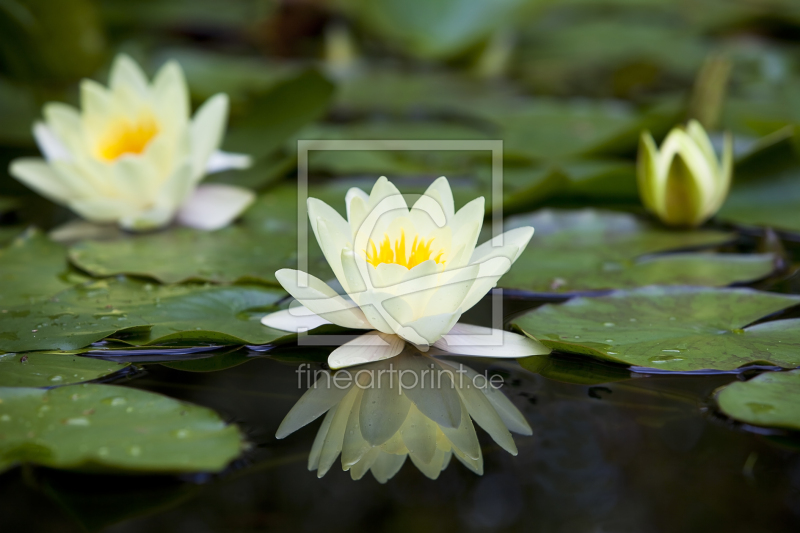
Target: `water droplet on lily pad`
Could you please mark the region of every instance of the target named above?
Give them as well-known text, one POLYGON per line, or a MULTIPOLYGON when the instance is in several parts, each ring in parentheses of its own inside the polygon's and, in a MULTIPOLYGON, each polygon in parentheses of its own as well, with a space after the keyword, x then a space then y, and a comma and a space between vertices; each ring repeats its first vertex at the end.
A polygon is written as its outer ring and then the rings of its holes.
POLYGON ((611 327, 615 326, 615 323, 611 322, 605 322, 604 325, 606 327, 611 327))
POLYGON ((656 356, 649 358, 649 361, 656 364, 681 361, 684 359, 676 356, 662 355, 663 356, 656 356))
POLYGON ((67 425, 74 426, 84 426, 82 427, 88 426, 91 424, 88 418, 84 417, 76 417, 72 418, 65 419, 63 423, 67 425))
POLYGON ((139 456, 141 453, 141 447, 137 445, 133 445, 128 448, 128 454, 135 457, 139 456))
POLYGON ((60 375, 55 375, 51 377, 48 379, 52 382, 59 382, 63 380, 63 377, 60 375))
POLYGON ((115 406, 121 406, 127 404, 127 400, 123 397, 114 397, 112 398, 106 398, 100 401, 106 405, 115 406))

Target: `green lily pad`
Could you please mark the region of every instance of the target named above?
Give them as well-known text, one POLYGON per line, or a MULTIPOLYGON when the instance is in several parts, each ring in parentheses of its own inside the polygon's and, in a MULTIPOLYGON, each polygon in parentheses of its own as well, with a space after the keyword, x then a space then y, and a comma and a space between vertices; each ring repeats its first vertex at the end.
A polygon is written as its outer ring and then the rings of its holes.
POLYGON ((129 344, 158 344, 171 343, 194 344, 266 344, 287 334, 264 326, 259 321, 285 294, 281 291, 259 286, 208 286, 201 285, 157 286, 139 281, 124 279, 101 281, 70 289, 59 294, 52 301, 9 309, 6 317, 0 324, 0 350, 11 352, 38 350, 69 350, 83 347, 117 333, 129 344))
POLYGON ((50 467, 70 469, 115 469, 162 472, 219 471, 240 454, 244 446, 242 435, 235 425, 228 425, 212 410, 175 400, 155 393, 124 387, 94 384, 83 384, 44 390, 31 388, 0 388, 0 471, 19 463, 33 463, 50 467))
POLYGON ((740 184, 734 184, 727 200, 717 216, 721 219, 738 224, 756 226, 764 226, 795 233, 800 233, 800 170, 796 167, 756 180, 750 180, 740 184))
POLYGON ((253 99, 244 116, 239 121, 233 121, 224 141, 227 150, 246 153, 258 158, 268 155, 280 147, 293 134, 303 126, 321 117, 327 110, 333 97, 334 85, 315 70, 308 70, 276 84, 266 92, 253 99))
POLYGON ((51 241, 39 232, 34 230, 25 232, 0 252, 0 310, 23 304, 44 300, 73 285, 67 275, 68 267, 65 248, 51 241))
POLYGON ((487 37, 497 28, 508 23, 528 0, 497 0, 489 4, 479 0, 440 0, 433 2, 422 0, 350 0, 343 4, 365 29, 412 54, 425 59, 439 59, 448 58, 487 37))
POLYGON ((675 124, 678 110, 672 105, 658 106, 644 113, 637 113, 631 108, 618 102, 576 102, 553 100, 536 100, 511 108, 496 115, 493 119, 501 125, 504 144, 504 154, 536 160, 549 160, 580 156, 625 153, 635 149, 642 130, 646 129, 658 134, 675 124))
POLYGON ((511 217, 506 221, 505 230, 522 226, 534 226, 535 232, 527 248, 500 282, 502 287, 527 291, 564 293, 638 287, 653 284, 674 285, 722 286, 737 282, 752 281, 769 275, 774 269, 772 254, 663 253, 717 246, 734 240, 735 234, 709 230, 677 231, 663 229, 629 214, 586 210, 542 210, 532 214, 511 217))
POLYGON ((715 395, 716 402, 725 414, 739 421, 753 425, 788 429, 800 431, 800 370, 786 372, 767 372, 745 382, 735 382, 719 389, 715 395))
POLYGON ((516 319, 513 325, 554 350, 585 355, 616 363, 675 371, 716 370, 733 370, 743 366, 758 363, 790 368, 800 365, 800 319, 788 319, 748 325, 773 313, 800 304, 800 297, 743 289, 724 289, 681 287, 647 287, 594 298, 576 298, 560 305, 546 305, 516 319))
POLYGON ((123 274, 152 278, 163 283, 176 283, 190 281, 228 282, 255 281, 277 284, 273 274, 280 268, 296 266, 297 237, 290 233, 278 232, 269 236, 241 227, 231 227, 212 232, 183 228, 140 236, 130 236, 114 241, 85 241, 72 246, 69 251, 69 257, 73 264, 95 276, 108 276, 123 274))
POLYGON ((581 20, 564 12, 547 18, 542 23, 526 25, 515 60, 521 81, 538 92, 628 96, 663 85, 665 78, 691 81, 707 54, 707 45, 696 32, 671 22, 665 25, 659 17, 637 18, 635 23, 614 16, 606 17, 586 16, 581 20))
POLYGON ((367 113, 379 111, 397 116, 406 116, 410 113, 433 116, 454 115, 489 120, 499 110, 504 110, 518 103, 519 96, 505 86, 487 83, 476 83, 475 79, 453 71, 410 70, 392 69, 382 65, 378 68, 369 68, 341 81, 337 89, 335 104, 338 109, 348 113, 367 113))
POLYGON ((521 212, 546 205, 579 205, 609 203, 639 205, 640 202, 636 182, 635 167, 633 163, 621 160, 603 159, 566 161, 557 163, 505 168, 503 172, 504 200, 504 210, 505 214, 521 212))
POLYGON ((0 387, 50 387, 70 384, 93 380, 119 371, 129 366, 129 363, 117 363, 75 355, 55 353, 40 353, 20 354, 8 353, 0 355, 0 387))

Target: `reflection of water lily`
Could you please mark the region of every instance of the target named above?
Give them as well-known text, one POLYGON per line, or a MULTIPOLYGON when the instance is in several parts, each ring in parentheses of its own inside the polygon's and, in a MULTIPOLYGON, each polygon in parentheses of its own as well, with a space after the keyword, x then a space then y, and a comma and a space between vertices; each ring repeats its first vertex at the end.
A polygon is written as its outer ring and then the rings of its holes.
POLYGON ((213 229, 225 225, 252 202, 253 194, 245 189, 220 185, 197 187, 198 182, 208 173, 233 168, 245 168, 251 163, 248 156, 217 151, 224 133, 228 110, 228 97, 221 93, 208 100, 190 120, 189 96, 182 70, 176 62, 167 63, 150 84, 135 62, 125 55, 119 55, 112 66, 109 89, 91 80, 83 80, 81 87, 81 111, 63 103, 49 103, 44 108, 45 121, 34 125, 34 136, 46 159, 28 158, 14 160, 9 171, 19 180, 55 202, 66 205, 87 220, 100 223, 115 222, 128 229, 149 229, 165 225, 177 216, 179 221, 202 229, 213 229))
POLYGON ((332 380, 328 374, 322 375, 289 412, 275 435, 280 439, 306 425, 327 412, 311 450, 308 464, 309 470, 317 470, 319 477, 325 476, 341 452, 343 470, 349 470, 353 479, 360 479, 369 469, 380 483, 384 483, 398 472, 408 457, 428 477, 434 479, 446 468, 453 456, 477 474, 483 474, 483 458, 472 420, 482 427, 503 448, 513 455, 518 453, 510 431, 530 436, 531 429, 522 414, 500 391, 484 381, 484 376, 460 365, 449 365, 407 347, 402 354, 392 359, 364 365, 348 373, 348 379, 332 380))
POLYGON ((356 188, 350 189, 346 197, 348 221, 322 201, 310 197, 308 204, 311 225, 326 258, 349 298, 342 297, 320 279, 298 271, 283 268, 275 274, 279 282, 303 306, 267 315, 261 322, 270 327, 290 331, 332 323, 348 328, 373 330, 334 350, 327 361, 334 369, 392 357, 400 353, 406 340, 426 351, 431 345, 441 351, 470 355, 513 358, 549 353, 548 349, 536 341, 513 333, 457 323, 462 314, 476 304, 497 282, 522 252, 533 234, 532 227, 516 228, 476 247, 484 216, 484 201, 482 197, 470 202, 456 213, 449 182, 443 177, 435 181, 410 209, 396 187, 385 178, 379 178, 369 195, 356 188))
POLYGON ((733 166, 732 138, 726 136, 721 163, 717 158, 711 143, 703 127, 696 121, 690 121, 686 128, 676 127, 669 133, 659 150, 649 132, 643 133, 640 144, 637 173, 639 190, 643 205, 667 225, 695 227, 706 221, 718 211, 724 202, 729 190, 733 166))

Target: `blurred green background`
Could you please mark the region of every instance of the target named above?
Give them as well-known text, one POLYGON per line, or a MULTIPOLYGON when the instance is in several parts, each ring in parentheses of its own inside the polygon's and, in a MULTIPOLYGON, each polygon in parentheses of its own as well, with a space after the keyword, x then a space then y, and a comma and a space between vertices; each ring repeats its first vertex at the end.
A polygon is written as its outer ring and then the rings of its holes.
MULTIPOLYGON (((117 52, 128 52, 151 74, 168 59, 176 58, 185 69, 195 106, 216 92, 228 92, 233 102, 226 148, 254 154, 258 163, 247 172, 230 172, 208 178, 265 190, 296 175, 294 153, 295 139, 503 139, 506 213, 548 205, 599 205, 638 210, 633 164, 640 130, 651 129, 658 140, 677 122, 698 117, 720 144, 723 129, 734 133, 737 157, 736 186, 720 218, 744 224, 767 225, 783 231, 800 231, 800 179, 792 127, 800 118, 800 49, 800 3, 790 0, 418 0, 327 1, 207 0, 138 1, 108 0, 0 0, 0 211, 8 236, 29 221, 47 229, 67 220, 70 214, 33 194, 7 175, 7 163, 16 156, 37 154, 30 130, 46 100, 77 102, 77 81, 86 76, 105 82, 110 62, 117 52)), ((489 162, 486 153, 408 153, 388 152, 315 152, 311 160, 312 178, 372 181, 384 173, 407 188, 419 188, 418 180, 447 174, 466 194, 489 193, 489 162)))

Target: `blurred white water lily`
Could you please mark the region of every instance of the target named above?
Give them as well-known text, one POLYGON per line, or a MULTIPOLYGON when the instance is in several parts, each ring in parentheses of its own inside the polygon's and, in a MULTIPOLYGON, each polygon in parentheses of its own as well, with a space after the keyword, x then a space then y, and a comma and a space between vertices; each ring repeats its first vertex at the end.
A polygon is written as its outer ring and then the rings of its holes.
POLYGON ((289 412, 278 429, 275 437, 282 439, 327 412, 310 452, 308 468, 321 477, 327 473, 341 452, 342 469, 350 471, 352 479, 360 479, 370 470, 379 482, 384 483, 398 472, 408 457, 423 474, 435 480, 454 456, 468 468, 479 475, 483 474, 483 456, 472 421, 476 422, 504 449, 515 456, 518 450, 509 431, 529 436, 533 432, 524 417, 510 401, 482 375, 463 365, 449 364, 418 352, 409 346, 398 356, 390 360, 363 365, 353 372, 344 369, 335 378, 324 372, 289 412))
POLYGON ((250 190, 224 185, 197 187, 206 174, 232 168, 247 168, 250 164, 250 156, 219 152, 227 121, 228 99, 225 94, 218 94, 207 100, 191 119, 188 89, 180 66, 173 61, 163 65, 151 84, 136 63, 126 55, 118 55, 112 67, 108 89, 91 80, 83 80, 81 87, 81 110, 62 103, 48 103, 44 108, 45 121, 34 124, 34 136, 45 159, 25 158, 14 160, 10 166, 10 173, 25 184, 53 201, 67 206, 88 221, 100 223, 117 223, 125 229, 145 230, 163 226, 175 219, 182 223, 203 229, 216 229, 229 223, 254 200, 250 190))
POLYGON ((331 323, 347 328, 373 330, 335 349, 327 360, 331 368, 340 368, 390 358, 400 353, 406 340, 424 350, 481 356, 515 358, 549 353, 549 349, 536 341, 510 332, 457 323, 462 314, 475 305, 497 282, 522 252, 533 234, 532 227, 516 228, 476 247, 484 216, 484 198, 476 198, 455 213, 451 189, 446 178, 438 178, 411 207, 393 184, 381 176, 369 195, 357 188, 350 189, 346 196, 348 221, 321 200, 309 198, 308 209, 311 226, 327 261, 347 294, 344 298, 318 278, 296 270, 284 269, 276 272, 277 280, 300 304, 264 317, 261 322, 273 328, 295 332, 331 323))
POLYGON ((645 207, 667 225, 683 227, 696 227, 710 218, 720 209, 728 194, 733 170, 733 149, 730 135, 725 136, 722 160, 718 160, 707 134, 699 122, 691 120, 686 128, 676 127, 668 134, 659 151, 649 131, 642 134, 637 165, 637 173, 639 193, 645 207))

